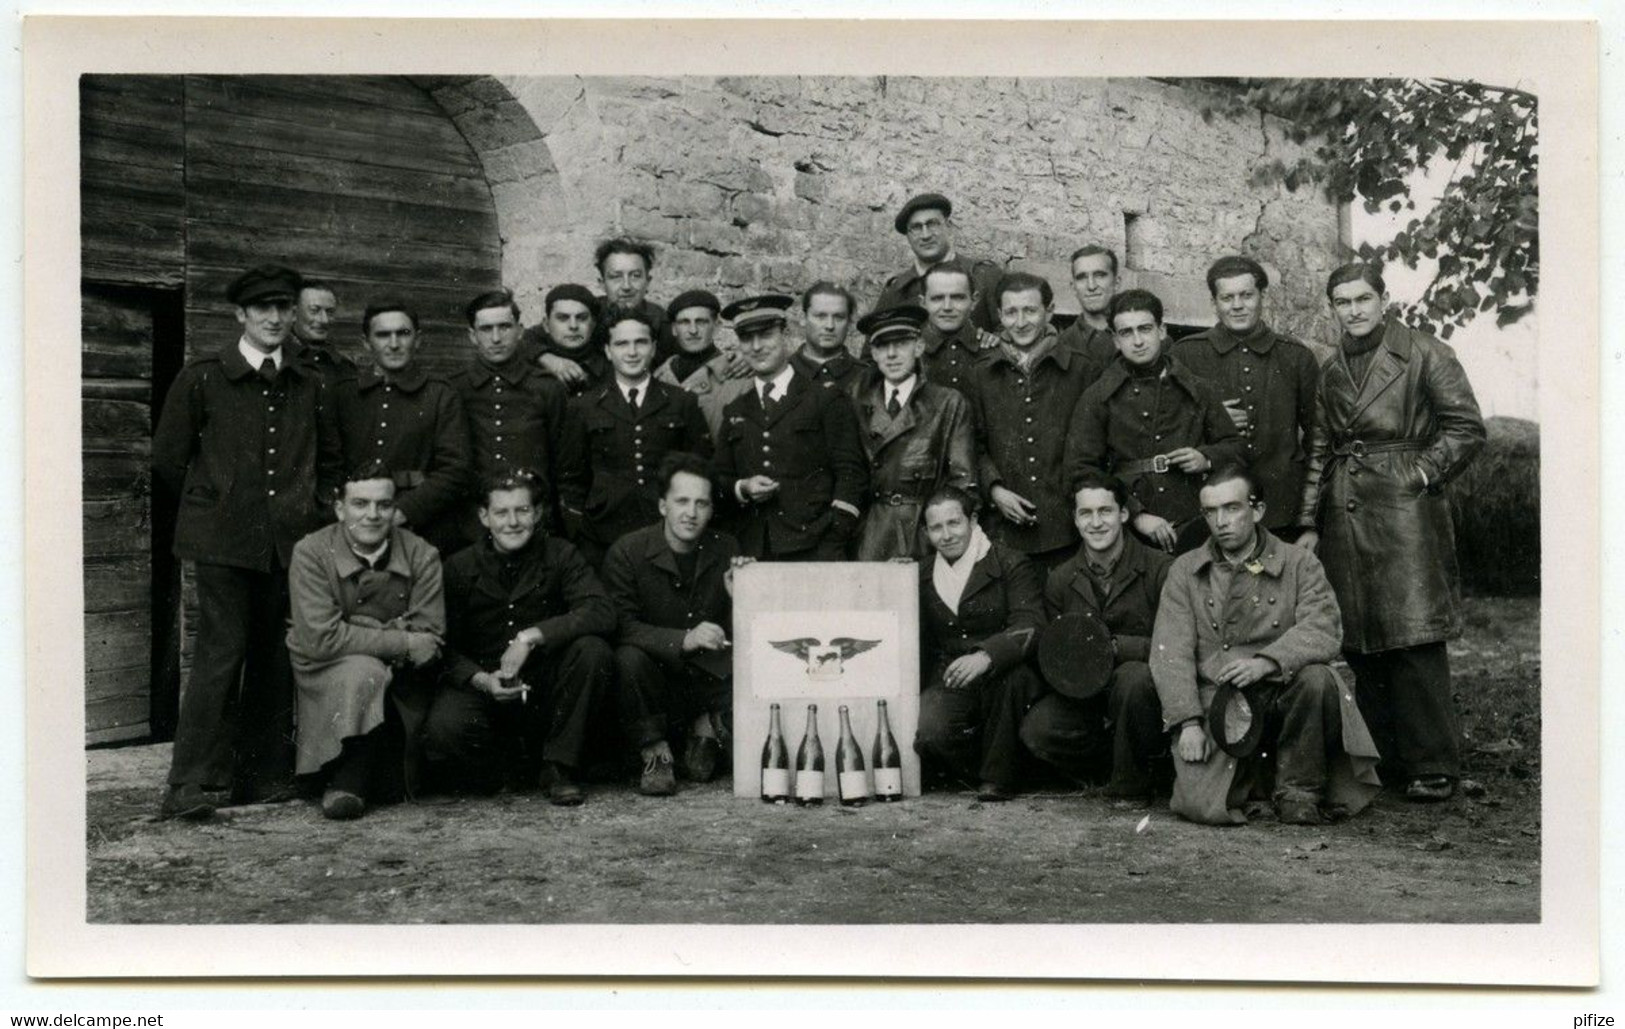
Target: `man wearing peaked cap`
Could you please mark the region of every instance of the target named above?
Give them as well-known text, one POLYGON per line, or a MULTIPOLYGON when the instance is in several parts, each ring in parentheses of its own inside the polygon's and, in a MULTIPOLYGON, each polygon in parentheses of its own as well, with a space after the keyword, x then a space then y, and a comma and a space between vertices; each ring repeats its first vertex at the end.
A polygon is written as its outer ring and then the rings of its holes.
POLYGON ((737 352, 723 353, 716 347, 715 338, 721 307, 720 300, 710 292, 702 289, 683 292, 668 305, 666 312, 675 345, 675 353, 656 370, 655 379, 677 386, 694 395, 706 419, 713 441, 718 434, 724 406, 737 395, 750 389, 750 367, 737 352), (743 369, 743 375, 735 374, 735 369, 743 369))
POLYGON ((871 501, 862 524, 856 555, 859 560, 885 560, 897 557, 922 557, 928 553, 921 529, 924 500, 947 485, 969 492, 975 492, 975 458, 969 404, 958 391, 920 379, 919 364, 923 348, 921 333, 928 316, 924 308, 911 304, 873 312, 857 324, 867 336, 873 364, 853 387, 860 434, 870 473, 871 501))
POLYGON ((288 565, 295 542, 325 521, 319 498, 339 477, 340 462, 333 439, 319 429, 322 390, 318 376, 288 337, 301 276, 283 265, 262 265, 244 272, 225 290, 243 334, 184 367, 168 393, 153 437, 152 454, 156 477, 180 498, 174 537, 174 556, 194 563, 200 616, 192 672, 178 715, 169 786, 160 811, 164 817, 206 818, 218 803, 207 791, 230 786, 232 802, 249 802, 275 796, 291 787, 293 688, 282 631, 288 616, 288 565))
POLYGON ((722 310, 738 338, 740 351, 753 370, 751 388, 725 405, 715 459, 718 491, 740 509, 739 535, 742 552, 754 559, 840 561, 857 525, 869 479, 850 400, 839 391, 819 388, 790 362, 792 344, 786 332, 787 313, 795 298, 780 294, 762 294, 737 301, 722 310))
POLYGON ((894 220, 895 231, 905 236, 914 258, 913 265, 888 279, 875 305, 876 311, 920 301, 925 273, 935 264, 956 260, 971 269, 976 303, 971 315, 973 322, 984 330, 997 331, 1000 327, 995 289, 1003 270, 991 261, 957 255, 953 244, 954 226, 951 217, 953 206, 947 197, 937 193, 925 193, 913 197, 904 204, 894 220))

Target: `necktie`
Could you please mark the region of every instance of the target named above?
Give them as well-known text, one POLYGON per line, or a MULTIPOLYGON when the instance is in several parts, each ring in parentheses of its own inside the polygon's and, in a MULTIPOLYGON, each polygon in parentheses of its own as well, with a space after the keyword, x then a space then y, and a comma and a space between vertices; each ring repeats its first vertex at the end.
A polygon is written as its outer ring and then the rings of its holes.
POLYGON ((628 392, 628 402, 635 412, 639 407, 639 397, 640 387, 633 387, 628 392))
POLYGON ((894 418, 898 415, 901 409, 901 405, 899 397, 899 393, 896 389, 892 389, 886 407, 887 414, 894 418))
POLYGON ((271 383, 275 381, 277 371, 277 367, 273 358, 267 356, 263 360, 258 369, 258 374, 266 382, 271 383))

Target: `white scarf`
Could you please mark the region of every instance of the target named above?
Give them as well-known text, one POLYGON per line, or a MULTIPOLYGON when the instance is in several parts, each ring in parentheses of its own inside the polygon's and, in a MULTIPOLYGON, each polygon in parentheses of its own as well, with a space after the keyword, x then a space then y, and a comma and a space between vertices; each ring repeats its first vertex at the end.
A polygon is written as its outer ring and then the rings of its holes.
POLYGON ((971 538, 964 554, 955 562, 949 562, 940 552, 936 555, 932 575, 934 588, 942 601, 954 614, 958 614, 961 599, 974 565, 987 556, 991 549, 991 542, 979 524, 973 524, 971 538))

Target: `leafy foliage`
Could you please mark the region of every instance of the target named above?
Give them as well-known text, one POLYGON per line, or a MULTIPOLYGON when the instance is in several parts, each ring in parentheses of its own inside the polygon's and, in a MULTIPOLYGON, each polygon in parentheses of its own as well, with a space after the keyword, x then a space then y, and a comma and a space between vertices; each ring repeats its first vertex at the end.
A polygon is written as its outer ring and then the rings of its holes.
POLYGON ((1414 269, 1421 259, 1437 260, 1437 271, 1418 304, 1404 313, 1409 324, 1446 338, 1480 313, 1494 309, 1498 326, 1513 323, 1532 310, 1539 281, 1537 107, 1534 95, 1517 89, 1444 79, 1226 79, 1227 86, 1204 111, 1204 118, 1257 116, 1260 111, 1286 118, 1292 141, 1313 146, 1309 154, 1288 165, 1278 157, 1260 160, 1251 177, 1255 187, 1279 181, 1291 191, 1317 184, 1337 202, 1362 201, 1366 212, 1418 210, 1410 188, 1418 173, 1451 162, 1449 181, 1435 207, 1410 220, 1386 245, 1361 245, 1358 256, 1387 265, 1397 260, 1414 269))

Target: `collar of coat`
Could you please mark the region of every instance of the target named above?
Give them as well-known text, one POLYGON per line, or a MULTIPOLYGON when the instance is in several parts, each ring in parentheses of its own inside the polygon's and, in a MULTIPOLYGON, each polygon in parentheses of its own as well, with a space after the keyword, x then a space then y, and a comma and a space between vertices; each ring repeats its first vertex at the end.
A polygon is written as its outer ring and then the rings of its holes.
POLYGON ((466 373, 471 384, 476 387, 482 387, 493 378, 499 378, 511 385, 521 384, 531 373, 542 374, 517 352, 507 362, 499 366, 491 364, 477 357, 467 366, 466 373))
MULTIPOLYGON (((1261 565, 1265 574, 1277 579, 1283 571, 1286 561, 1285 544, 1259 524, 1257 531, 1260 544, 1253 559, 1261 565)), ((1198 550, 1199 556, 1193 567, 1193 572, 1200 574, 1209 569, 1212 564, 1222 559, 1216 541, 1210 539, 1198 550)))
MULTIPOLYGON (((1197 378, 1176 357, 1165 351, 1167 362, 1166 377, 1178 385, 1194 399, 1198 398, 1197 378)), ((1102 383, 1107 396, 1114 394, 1118 389, 1132 378, 1129 366, 1120 356, 1115 357, 1102 373, 1098 382, 1102 383)))
MULTIPOLYGON (((335 571, 340 578, 349 578, 369 566, 354 552, 342 525, 335 524, 327 530, 331 535, 329 545, 332 553, 335 571)), ((411 578, 411 568, 406 552, 402 530, 392 529, 388 541, 389 553, 385 571, 407 578, 411 578)))
POLYGON ((475 587, 495 599, 506 600, 529 593, 540 583, 552 557, 553 540, 538 529, 528 543, 514 556, 499 554, 488 532, 475 547, 476 566, 478 570, 475 587), (515 561, 519 573, 510 589, 504 589, 501 578, 503 563, 508 560, 515 561))
POLYGON ((428 376, 421 366, 413 365, 391 379, 386 379, 383 373, 376 367, 368 367, 358 372, 356 378, 358 391, 365 392, 390 382, 397 388, 407 393, 414 393, 421 389, 428 380, 428 376))
MULTIPOLYGON (((1033 370, 1050 360, 1064 372, 1068 370, 1075 353, 1071 348, 1058 345, 1058 332, 1052 325, 1047 327, 1045 338, 1049 341, 1049 349, 1033 363, 1033 370)), ((1017 367, 1016 361, 1005 345, 999 345, 989 351, 987 359, 995 367, 1001 363, 1013 368, 1017 367)), ((1035 342, 1034 346, 1040 345, 1035 342)))
POLYGON ((795 351, 790 360, 797 365, 798 372, 813 380, 826 377, 842 377, 863 364, 845 350, 826 361, 819 361, 807 355, 805 346, 795 351))
MULTIPOLYGON (((676 556, 665 537, 663 524, 656 524, 648 527, 640 549, 643 560, 666 573, 674 579, 680 578, 682 573, 678 565, 676 556)), ((727 560, 717 532, 707 527, 697 542, 693 552, 696 558, 695 571, 696 578, 703 576, 708 569, 727 560)))
MULTIPOLYGON (((1145 572, 1149 550, 1130 535, 1125 528, 1122 538, 1122 550, 1109 576, 1108 603, 1124 591, 1133 580, 1145 572)), ((1081 541, 1077 553, 1060 567, 1071 572, 1068 578, 1071 588, 1091 603, 1095 600, 1089 563, 1089 554, 1081 541)))
POLYGON ((998 347, 999 337, 980 328, 967 316, 960 328, 951 333, 944 333, 928 321, 921 335, 925 354, 934 355, 946 346, 955 346, 973 355, 980 355, 998 347))
POLYGON ((613 377, 590 396, 592 402, 614 416, 627 421, 635 421, 653 413, 665 405, 669 392, 673 387, 656 379, 652 375, 637 387, 644 390, 644 395, 636 411, 632 410, 622 394, 619 383, 613 377))
MULTIPOLYGON (((1007 566, 1011 559, 1011 552, 1003 545, 994 540, 987 555, 973 566, 960 599, 960 612, 964 611, 965 601, 983 589, 1005 577, 1007 566)), ((929 597, 937 597, 932 578, 934 562, 934 555, 918 562, 921 587, 929 597)))
MULTIPOLYGON (((234 381, 239 380, 249 375, 258 375, 258 369, 249 365, 238 348, 239 338, 234 338, 219 351, 218 359, 227 378, 234 381)), ((291 373, 302 378, 310 370, 309 358, 305 356, 305 349, 293 339, 290 332, 289 338, 282 344, 283 359, 278 374, 291 373)))
POLYGON ((1259 355, 1265 355, 1274 347, 1277 338, 1275 333, 1261 320, 1250 332, 1243 336, 1237 336, 1221 322, 1200 335, 1217 352, 1222 355, 1229 353, 1239 345, 1259 355))

